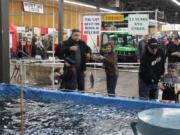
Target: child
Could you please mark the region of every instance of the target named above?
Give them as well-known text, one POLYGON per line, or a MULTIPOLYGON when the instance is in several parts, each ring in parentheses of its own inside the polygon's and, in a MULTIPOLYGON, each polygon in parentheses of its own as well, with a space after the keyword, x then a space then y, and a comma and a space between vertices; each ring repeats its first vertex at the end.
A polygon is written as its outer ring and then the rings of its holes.
POLYGON ((103 62, 104 64, 106 75, 107 91, 108 95, 111 96, 115 96, 115 91, 118 78, 118 73, 117 60, 118 62, 117 54, 113 51, 113 47, 112 43, 107 43, 106 46, 106 50, 107 54, 103 57, 102 55, 100 58, 103 62))
POLYGON ((175 101, 176 99, 175 88, 175 84, 180 82, 180 81, 177 75, 177 70, 176 66, 171 64, 171 65, 168 66, 168 73, 164 76, 159 84, 160 89, 164 91, 163 92, 162 99, 164 100, 171 100, 175 101))
POLYGON ((61 88, 63 89, 74 90, 76 89, 77 85, 77 77, 76 73, 75 62, 72 58, 68 57, 65 59, 64 69, 64 73, 62 77, 63 79, 61 88))

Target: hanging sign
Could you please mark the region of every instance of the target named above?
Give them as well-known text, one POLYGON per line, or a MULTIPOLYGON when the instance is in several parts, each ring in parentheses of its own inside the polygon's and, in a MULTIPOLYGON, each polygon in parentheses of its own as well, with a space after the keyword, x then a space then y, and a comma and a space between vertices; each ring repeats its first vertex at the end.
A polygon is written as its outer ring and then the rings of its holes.
POLYGON ((37 13, 42 14, 44 13, 44 9, 43 4, 40 4, 28 2, 23 2, 24 11, 27 12, 37 13))
POLYGON ((38 37, 39 36, 41 35, 41 31, 40 28, 36 27, 34 27, 33 31, 34 29, 34 35, 35 33, 38 37))
POLYGON ((102 18, 102 22, 123 22, 124 20, 124 15, 118 14, 110 14, 106 15, 103 15, 102 18))
POLYGON ((54 28, 48 28, 48 34, 54 34, 55 31, 56 33, 56 29, 54 28))
POLYGON ((95 16, 84 16, 83 19, 83 34, 86 35, 99 35, 101 30, 101 17, 97 15, 93 15, 95 16))
POLYGON ((167 25, 162 25, 162 31, 174 31, 175 29, 174 24, 165 24, 167 25))
POLYGON ((27 28, 23 27, 16 27, 17 31, 17 33, 25 33, 26 30, 25 29, 27 28))
POLYGON ((129 14, 128 19, 128 33, 132 35, 147 35, 149 32, 149 15, 147 14, 129 14))
POLYGON ((180 31, 180 24, 165 24, 167 25, 162 25, 162 31, 180 31))
POLYGON ((174 24, 175 31, 180 31, 180 24, 174 24))

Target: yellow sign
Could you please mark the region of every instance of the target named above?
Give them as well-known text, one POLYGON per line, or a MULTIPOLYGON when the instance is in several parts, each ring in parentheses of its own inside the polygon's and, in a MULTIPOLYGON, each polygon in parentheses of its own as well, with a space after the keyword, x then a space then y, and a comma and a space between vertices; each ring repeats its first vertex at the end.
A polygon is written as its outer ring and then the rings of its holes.
POLYGON ((106 15, 103 15, 102 18, 102 22, 123 22, 124 20, 124 15, 118 14, 110 14, 106 15))

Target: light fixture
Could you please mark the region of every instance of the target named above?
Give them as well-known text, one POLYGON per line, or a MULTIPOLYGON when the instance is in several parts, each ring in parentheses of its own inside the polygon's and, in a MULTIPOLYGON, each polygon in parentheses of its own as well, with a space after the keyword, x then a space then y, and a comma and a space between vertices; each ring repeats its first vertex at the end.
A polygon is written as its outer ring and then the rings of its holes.
POLYGON ((180 6, 180 2, 177 0, 170 0, 173 2, 179 6, 180 6))
POLYGON ((66 0, 63 1, 68 4, 73 4, 74 5, 86 7, 94 9, 96 9, 96 6, 91 5, 83 3, 77 2, 66 0))
POLYGON ((100 8, 101 11, 110 12, 115 13, 119 12, 118 11, 110 9, 104 8, 100 8))
MULTIPOLYGON (((96 9, 97 7, 93 5, 83 3, 79 2, 77 2, 69 0, 64 0, 65 3, 69 4, 78 5, 76 6, 81 6, 89 8, 96 9)), ((116 13, 119 12, 111 9, 104 8, 100 8, 101 11, 108 12, 116 13)))

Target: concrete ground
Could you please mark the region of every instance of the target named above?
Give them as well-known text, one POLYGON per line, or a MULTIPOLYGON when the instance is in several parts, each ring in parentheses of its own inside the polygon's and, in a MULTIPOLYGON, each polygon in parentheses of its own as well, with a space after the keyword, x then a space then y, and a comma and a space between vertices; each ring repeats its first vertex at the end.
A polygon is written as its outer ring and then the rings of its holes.
MULTIPOLYGON (((134 97, 138 97, 138 74, 136 69, 135 71, 137 72, 126 71, 120 70, 119 75, 119 76, 116 89, 116 94, 119 96, 134 97)), ((105 73, 103 69, 98 69, 96 70, 89 70, 88 69, 87 74, 89 74, 89 71, 93 73, 94 77, 96 78, 95 80, 95 84, 94 89, 93 89, 90 91, 99 92, 105 94, 107 93, 106 86, 106 78, 105 73)), ((89 81, 89 77, 86 77, 86 90, 88 89, 89 81)), ((134 71, 133 69, 132 71, 134 71)))

